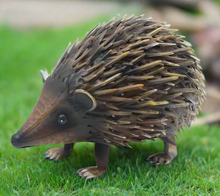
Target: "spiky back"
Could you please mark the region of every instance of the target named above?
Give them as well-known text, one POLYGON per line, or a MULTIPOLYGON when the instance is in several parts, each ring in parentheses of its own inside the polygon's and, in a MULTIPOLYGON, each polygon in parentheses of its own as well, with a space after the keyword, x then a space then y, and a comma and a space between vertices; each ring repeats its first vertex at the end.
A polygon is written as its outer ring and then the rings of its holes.
MULTIPOLYGON (((204 99, 204 77, 202 73, 199 61, 193 54, 191 46, 188 42, 182 40, 182 36, 172 33, 176 30, 163 23, 158 23, 145 18, 132 16, 128 18, 125 17, 118 20, 114 19, 106 23, 99 25, 87 34, 83 40, 75 43, 67 48, 67 50, 57 64, 52 74, 61 77, 68 79, 69 91, 79 88, 84 89, 94 96, 98 104, 96 110, 87 114, 94 117, 103 118, 103 123, 94 128, 99 131, 100 135, 105 141, 127 145, 127 142, 141 142, 141 140, 159 138, 164 139, 171 135, 176 135, 174 131, 186 125, 189 127, 192 121, 198 112, 204 99)), ((91 138, 91 141, 96 141, 96 138, 91 138)))

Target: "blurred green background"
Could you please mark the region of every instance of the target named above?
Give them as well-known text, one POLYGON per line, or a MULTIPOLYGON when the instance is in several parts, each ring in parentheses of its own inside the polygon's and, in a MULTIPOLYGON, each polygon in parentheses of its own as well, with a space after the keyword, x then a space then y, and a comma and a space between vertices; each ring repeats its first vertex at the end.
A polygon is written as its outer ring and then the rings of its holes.
MULTIPOLYGON (((76 171, 80 168, 94 165, 95 161, 93 149, 94 145, 89 143, 81 143, 76 145, 70 156, 56 163, 44 159, 44 152, 54 146, 50 145, 31 148, 15 149, 10 142, 11 136, 18 131, 29 115, 35 105, 43 84, 38 70, 45 68, 50 71, 63 52, 70 41, 74 42, 77 38, 82 39, 86 33, 99 23, 110 19, 118 13, 131 15, 133 13, 137 15, 145 13, 146 17, 153 16, 155 20, 167 21, 175 28, 179 28, 194 45, 198 56, 202 59, 206 76, 210 85, 219 88, 219 77, 218 72, 220 65, 219 56, 220 38, 218 11, 220 7, 213 3, 201 4, 197 1, 193 4, 173 4, 170 0, 166 3, 159 1, 150 2, 146 1, 127 1, 122 1, 39 1, 1 1, 0 6, 0 195, 220 195, 220 128, 217 121, 214 125, 206 124, 195 126, 178 134, 179 139, 177 143, 178 149, 178 156, 170 165, 154 167, 147 165, 146 158, 151 154, 162 151, 163 145, 161 141, 152 142, 148 141, 144 144, 131 144, 132 149, 121 147, 110 149, 109 170, 101 178, 87 181, 78 177, 76 171)), ((219 112, 219 100, 214 103, 204 107, 204 115, 219 112)))

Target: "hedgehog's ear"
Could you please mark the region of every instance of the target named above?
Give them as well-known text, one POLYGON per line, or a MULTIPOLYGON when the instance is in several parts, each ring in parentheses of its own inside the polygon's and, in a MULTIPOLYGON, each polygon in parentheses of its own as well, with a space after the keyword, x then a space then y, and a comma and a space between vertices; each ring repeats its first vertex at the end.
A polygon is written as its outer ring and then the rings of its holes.
POLYGON ((46 69, 45 68, 45 72, 44 70, 40 70, 41 75, 43 80, 43 84, 45 82, 49 75, 46 69))
POLYGON ((74 96, 74 102, 82 106, 88 111, 92 111, 96 108, 97 104, 95 99, 91 94, 86 91, 82 89, 77 89, 76 91, 75 89, 74 96))

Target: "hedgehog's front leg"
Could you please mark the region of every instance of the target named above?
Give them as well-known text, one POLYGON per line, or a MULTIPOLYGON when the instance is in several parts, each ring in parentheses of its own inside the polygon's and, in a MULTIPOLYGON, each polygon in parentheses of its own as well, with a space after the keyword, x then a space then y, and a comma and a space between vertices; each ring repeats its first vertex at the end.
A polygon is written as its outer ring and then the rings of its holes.
MULTIPOLYGON (((158 165, 162 163, 165 164, 165 165, 170 163, 177 155, 177 146, 164 141, 164 152, 160 153, 152 154, 154 155, 149 156, 147 160, 149 160, 151 164, 153 164, 158 165)), ((172 142, 176 144, 175 138, 174 136, 170 136, 169 138, 172 142)))
POLYGON ((52 160, 57 161, 63 158, 68 156, 71 152, 73 148, 74 144, 75 143, 70 143, 72 144, 64 144, 64 147, 53 148, 49 150, 45 153, 45 158, 48 159, 52 160))
POLYGON ((98 166, 89 167, 87 168, 83 168, 77 171, 78 174, 82 177, 86 177, 86 179, 88 179, 98 177, 104 173, 106 172, 108 166, 109 150, 110 147, 106 145, 97 143, 95 145, 95 151, 96 165, 98 166))

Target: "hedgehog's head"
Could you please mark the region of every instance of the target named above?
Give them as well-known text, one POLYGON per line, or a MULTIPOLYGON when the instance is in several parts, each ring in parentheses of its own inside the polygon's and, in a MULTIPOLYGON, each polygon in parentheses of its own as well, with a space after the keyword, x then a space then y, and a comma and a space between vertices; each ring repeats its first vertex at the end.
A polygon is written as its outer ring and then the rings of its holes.
POLYGON ((91 120, 84 118, 85 113, 88 111, 94 110, 96 106, 96 102, 94 98, 87 92, 81 89, 75 89, 70 91, 69 86, 69 77, 64 78, 60 77, 55 74, 48 76, 47 72, 41 71, 41 73, 44 83, 44 85, 39 98, 32 112, 27 120, 17 133, 12 136, 11 141, 13 146, 17 148, 40 145, 52 144, 65 143, 70 143, 84 141, 88 135, 88 127, 87 127, 91 120))

